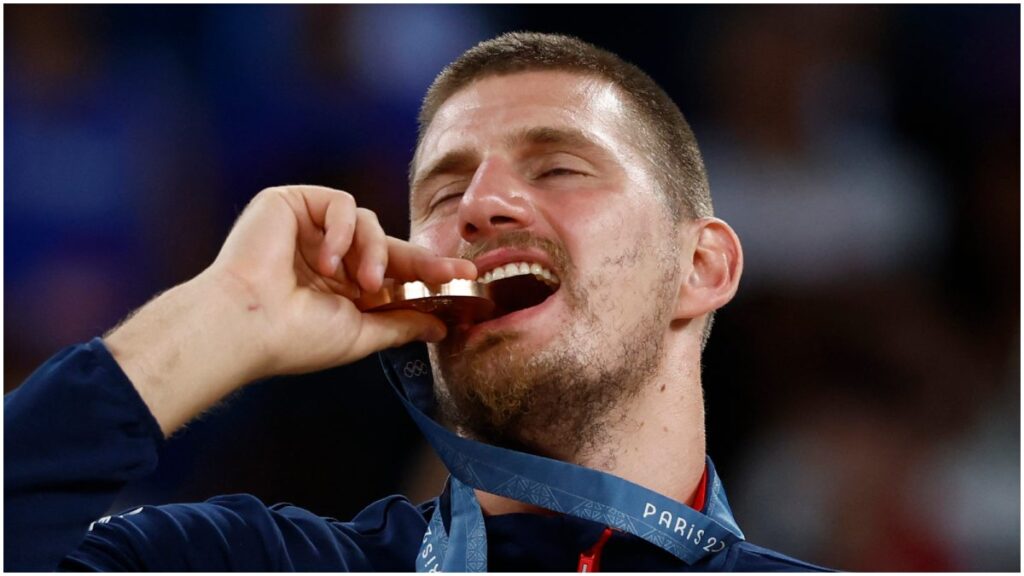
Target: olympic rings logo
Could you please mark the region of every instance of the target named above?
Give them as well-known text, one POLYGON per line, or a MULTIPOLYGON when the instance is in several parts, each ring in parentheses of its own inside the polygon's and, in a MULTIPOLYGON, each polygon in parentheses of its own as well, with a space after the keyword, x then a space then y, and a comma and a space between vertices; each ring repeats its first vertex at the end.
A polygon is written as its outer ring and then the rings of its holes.
POLYGON ((403 370, 404 375, 411 378, 423 376, 427 374, 429 369, 425 363, 421 360, 417 359, 418 360, 411 361, 406 364, 403 370))

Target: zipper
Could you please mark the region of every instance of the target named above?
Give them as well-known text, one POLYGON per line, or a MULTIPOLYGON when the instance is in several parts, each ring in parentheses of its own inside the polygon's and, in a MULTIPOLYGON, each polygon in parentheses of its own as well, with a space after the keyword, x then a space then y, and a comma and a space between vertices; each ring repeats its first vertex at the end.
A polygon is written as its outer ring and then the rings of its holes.
POLYGON ((596 543, 588 550, 580 554, 577 572, 596 572, 600 571, 600 559, 602 551, 605 545, 610 538, 613 532, 612 528, 606 527, 596 543))

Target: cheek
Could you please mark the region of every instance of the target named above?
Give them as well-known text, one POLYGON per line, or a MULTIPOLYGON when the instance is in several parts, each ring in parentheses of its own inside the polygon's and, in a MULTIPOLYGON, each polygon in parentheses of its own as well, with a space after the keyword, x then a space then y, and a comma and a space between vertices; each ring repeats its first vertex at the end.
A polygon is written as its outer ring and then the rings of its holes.
POLYGON ((409 242, 428 249, 439 255, 450 256, 456 254, 460 239, 456 224, 445 220, 436 220, 426 224, 413 226, 410 232, 409 242))
POLYGON ((591 310, 600 321, 615 330, 627 331, 640 318, 649 317, 651 306, 659 306, 664 299, 668 269, 659 249, 662 231, 656 222, 624 211, 595 217, 586 228, 586 234, 574 237, 574 244, 570 249, 578 270, 577 286, 591 310))
POLYGON ((564 241, 581 276, 596 277, 628 272, 637 267, 651 249, 658 225, 644 209, 629 198, 593 198, 588 201, 566 203, 562 209, 573 216, 554 226, 564 241))

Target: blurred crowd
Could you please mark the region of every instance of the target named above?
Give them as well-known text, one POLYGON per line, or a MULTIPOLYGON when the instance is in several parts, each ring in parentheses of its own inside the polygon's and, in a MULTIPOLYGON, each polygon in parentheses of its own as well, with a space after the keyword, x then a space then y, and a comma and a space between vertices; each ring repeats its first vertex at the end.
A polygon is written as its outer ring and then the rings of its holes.
MULTIPOLYGON (((406 168, 414 146, 418 101, 439 69, 477 41, 517 29, 570 33, 612 50, 646 70, 674 97, 693 125, 705 155, 717 215, 732 223, 743 241, 747 264, 738 298, 721 311, 704 359, 709 449, 726 483, 739 521, 753 541, 811 561, 846 570, 1020 570, 1020 6, 397 6, 16 6, 4 7, 4 378, 8 392, 59 348, 100 335, 159 291, 190 278, 211 261, 232 222, 252 194, 269 185, 310 182, 349 190, 396 236, 407 232, 406 168)), ((118 506, 207 498, 223 492, 251 492, 269 502, 289 501, 341 519, 394 490, 427 498, 442 475, 370 360, 310 376, 275 379, 248 388, 168 442, 157 474, 126 489, 118 506)))

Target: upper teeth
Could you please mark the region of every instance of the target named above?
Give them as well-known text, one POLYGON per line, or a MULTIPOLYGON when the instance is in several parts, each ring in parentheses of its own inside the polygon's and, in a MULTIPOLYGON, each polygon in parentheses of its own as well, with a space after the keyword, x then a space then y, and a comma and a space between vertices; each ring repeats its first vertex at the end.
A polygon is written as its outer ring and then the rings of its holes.
POLYGON ((531 274, 542 280, 550 285, 557 285, 561 282, 551 271, 536 263, 518 262, 513 263, 509 263, 486 272, 477 282, 485 284, 489 283, 493 281, 518 276, 531 274))

